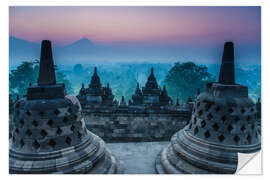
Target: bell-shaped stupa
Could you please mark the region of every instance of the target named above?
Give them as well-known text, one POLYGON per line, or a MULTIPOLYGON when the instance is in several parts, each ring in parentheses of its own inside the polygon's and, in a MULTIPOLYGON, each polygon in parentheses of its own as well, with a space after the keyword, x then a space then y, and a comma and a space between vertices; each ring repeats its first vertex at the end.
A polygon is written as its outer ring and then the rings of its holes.
POLYGON ((261 139, 257 124, 257 113, 256 106, 251 99, 248 98, 248 89, 246 86, 235 84, 234 69, 234 50, 232 42, 226 42, 224 48, 218 83, 209 83, 206 88, 206 92, 199 94, 196 98, 191 119, 188 125, 173 136, 169 145, 161 151, 156 160, 156 171, 159 173, 165 173, 184 174, 188 173, 195 174, 231 174, 236 172, 238 161, 238 153, 251 153, 260 150, 261 146, 261 139))
POLYGON ((69 174, 78 173, 92 173, 96 174, 103 173, 117 173, 119 169, 117 167, 115 159, 105 145, 103 140, 89 131, 87 129, 82 115, 81 106, 76 97, 66 94, 65 85, 56 83, 56 79, 51 46, 51 42, 47 40, 43 40, 41 47, 40 67, 38 83, 29 87, 25 98, 18 100, 14 106, 13 117, 14 127, 9 149, 9 173, 30 174, 65 173, 69 174))

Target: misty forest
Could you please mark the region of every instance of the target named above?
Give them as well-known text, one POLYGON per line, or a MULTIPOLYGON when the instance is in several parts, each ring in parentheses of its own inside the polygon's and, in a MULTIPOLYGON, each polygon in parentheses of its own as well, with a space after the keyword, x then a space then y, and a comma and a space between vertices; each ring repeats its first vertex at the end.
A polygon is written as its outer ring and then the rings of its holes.
MULTIPOLYGON (((67 92, 77 96, 83 82, 86 87, 89 85, 96 65, 101 82, 105 86, 109 83, 113 93, 118 101, 124 96, 126 100, 130 99, 136 88, 137 82, 139 83, 140 87, 144 87, 152 67, 154 68, 154 72, 157 82, 161 89, 164 84, 174 103, 178 97, 180 102, 184 104, 189 96, 193 99, 197 92, 198 87, 203 92, 207 82, 217 81, 220 65, 218 59, 220 59, 222 47, 217 47, 207 50, 202 54, 196 50, 192 53, 183 49, 183 47, 171 48, 141 48, 129 47, 107 46, 96 44, 85 38, 83 38, 73 43, 63 46, 53 46, 54 58, 56 66, 56 78, 58 83, 65 83, 67 92), (203 58, 206 54, 216 60, 207 61, 203 58)), ((9 50, 10 48, 9 88, 9 92, 12 98, 16 100, 16 96, 23 97, 30 83, 35 84, 37 81, 39 69, 39 60, 40 44, 13 37, 10 37, 9 50)), ((236 55, 236 65, 235 63, 236 83, 248 86, 249 95, 255 102, 261 95, 261 65, 257 64, 245 62, 241 64, 237 52, 236 55)), ((245 59, 250 58, 248 52, 244 51, 246 56, 240 55, 245 59)))
MULTIPOLYGON (((98 71, 101 81, 104 86, 109 82, 116 99, 119 101, 123 95, 126 99, 130 99, 136 88, 137 81, 140 85, 140 87, 144 86, 150 73, 151 66, 153 67, 157 82, 161 88, 165 84, 169 94, 175 103, 177 97, 181 103, 185 102, 189 96, 194 98, 199 87, 201 91, 204 91, 206 83, 216 81, 217 77, 218 77, 219 65, 215 64, 207 66, 196 64, 192 62, 177 62, 173 64, 167 63, 160 63, 156 64, 150 63, 127 63, 101 64, 97 65, 98 71)), ((75 95, 77 95, 83 82, 87 87, 91 80, 95 65, 88 65, 76 64, 72 66, 56 66, 56 78, 58 83, 65 83, 68 93, 75 95)), ((35 84, 38 78, 39 64, 38 59, 33 61, 23 62, 16 67, 10 70, 9 79, 9 92, 14 100, 18 94, 21 97, 26 94, 27 87, 31 84, 35 84)), ((236 67, 236 83, 242 84, 248 86, 249 90, 249 95, 254 101, 261 96, 260 88, 261 77, 260 72, 261 70, 259 65, 244 67, 236 67)))

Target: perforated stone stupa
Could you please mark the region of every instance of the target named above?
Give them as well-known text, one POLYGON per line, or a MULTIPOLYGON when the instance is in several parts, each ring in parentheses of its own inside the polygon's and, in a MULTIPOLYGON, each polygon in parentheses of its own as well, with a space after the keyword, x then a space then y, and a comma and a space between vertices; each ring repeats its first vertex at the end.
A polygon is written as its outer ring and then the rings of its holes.
POLYGON ((114 96, 110 87, 108 83, 106 87, 102 87, 102 85, 100 81, 100 77, 99 77, 97 72, 97 68, 95 66, 93 75, 91 81, 88 88, 85 88, 83 84, 77 97, 84 109, 85 108, 91 107, 89 108, 104 106, 114 106, 118 105, 118 103, 114 98, 114 96))
POLYGON ((178 173, 183 174, 187 173, 198 174, 217 174, 215 173, 228 174, 235 173, 237 168, 238 160, 237 153, 251 153, 260 150, 261 146, 261 139, 257 124, 257 113, 256 106, 251 99, 248 98, 248 89, 246 86, 235 84, 234 69, 234 48, 232 42, 226 42, 224 48, 218 83, 211 83, 207 84, 206 91, 199 94, 196 98, 195 105, 190 123, 183 129, 179 131, 172 137, 169 145, 161 151, 156 160, 156 171, 159 173, 178 173))
POLYGON ((35 174, 54 173, 115 173, 119 170, 116 165, 116 161, 107 148, 103 140, 86 129, 85 123, 82 115, 81 106, 76 97, 66 94, 65 85, 56 83, 53 59, 50 40, 43 40, 41 47, 40 68, 38 81, 37 85, 33 85, 29 87, 25 98, 18 100, 14 106, 13 116, 14 128, 10 142, 9 153, 9 170, 11 174, 16 173, 22 174, 27 173, 35 174))
POLYGON ((134 94, 132 96, 132 105, 137 105, 150 107, 154 107, 167 106, 172 105, 172 100, 170 96, 169 97, 166 88, 166 86, 163 86, 163 89, 159 88, 159 87, 154 74, 154 70, 155 69, 151 68, 151 72, 145 85, 141 90, 138 83, 137 82, 137 87, 134 94))
POLYGON ((10 94, 9 95, 9 140, 12 136, 13 125, 12 118, 12 114, 13 110, 14 102, 10 94))

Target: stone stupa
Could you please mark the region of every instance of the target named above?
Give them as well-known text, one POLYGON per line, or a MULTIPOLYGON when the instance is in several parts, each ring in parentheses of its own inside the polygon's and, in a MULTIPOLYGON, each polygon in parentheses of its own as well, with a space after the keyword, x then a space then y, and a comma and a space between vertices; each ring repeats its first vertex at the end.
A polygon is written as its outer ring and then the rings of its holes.
POLYGON ((77 97, 81 104, 84 110, 85 109, 98 107, 105 106, 116 106, 117 104, 114 98, 114 96, 110 87, 109 82, 106 87, 102 87, 101 81, 97 71, 97 67, 95 67, 94 70, 93 76, 91 77, 91 81, 87 88, 84 87, 84 83, 82 83, 82 86, 77 97))
POLYGON ((103 140, 89 131, 87 129, 82 115, 81 106, 76 97, 66 94, 65 85, 56 82, 55 72, 51 46, 51 42, 47 40, 43 40, 41 46, 40 69, 37 85, 33 85, 28 88, 26 97, 19 100, 14 106, 13 116, 14 128, 12 133, 12 137, 9 148, 9 170, 11 174, 42 174, 53 173, 60 174, 64 173, 68 174, 79 173, 91 173, 95 174, 118 173, 119 169, 116 164, 116 160, 106 147, 103 140))
POLYGON ((206 92, 199 94, 196 98, 192 116, 190 122, 186 127, 179 131, 172 137, 169 145, 161 151, 156 160, 156 171, 159 173, 186 174, 231 174, 236 172, 238 161, 238 152, 245 153, 251 153, 260 150, 261 146, 261 139, 257 124, 257 112, 256 107, 252 100, 248 98, 248 89, 246 86, 235 84, 234 67, 234 48, 232 42, 226 42, 224 48, 218 83, 207 83, 206 92))
POLYGON ((158 106, 160 105, 159 101, 160 93, 161 95, 161 90, 158 85, 154 74, 154 69, 152 66, 151 71, 151 72, 149 76, 145 85, 145 87, 142 87, 143 100, 143 104, 149 106, 158 106))

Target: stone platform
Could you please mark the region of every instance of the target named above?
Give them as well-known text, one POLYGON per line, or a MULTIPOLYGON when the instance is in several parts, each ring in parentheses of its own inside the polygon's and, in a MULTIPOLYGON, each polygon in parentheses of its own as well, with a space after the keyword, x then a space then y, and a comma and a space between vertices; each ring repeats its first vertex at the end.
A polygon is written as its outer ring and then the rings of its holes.
POLYGON ((187 125, 191 117, 191 112, 185 109, 181 110, 157 109, 158 110, 150 109, 145 109, 133 108, 130 107, 126 108, 113 108, 109 109, 95 108, 88 108, 83 110, 84 117, 86 126, 89 130, 100 137, 108 143, 129 142, 138 142, 169 141, 174 133, 180 130, 187 125))
POLYGON ((121 167, 123 167, 124 174, 156 174, 155 169, 155 159, 156 157, 163 147, 167 146, 170 143, 167 141, 164 141, 160 142, 151 142, 129 143, 106 143, 107 146, 110 150, 115 156, 118 161, 120 161, 121 167))

